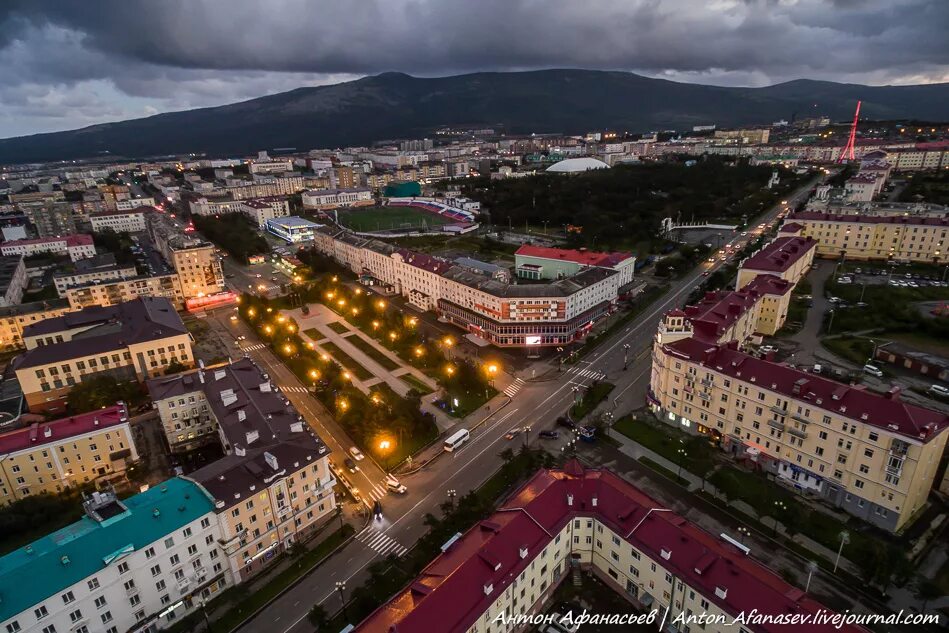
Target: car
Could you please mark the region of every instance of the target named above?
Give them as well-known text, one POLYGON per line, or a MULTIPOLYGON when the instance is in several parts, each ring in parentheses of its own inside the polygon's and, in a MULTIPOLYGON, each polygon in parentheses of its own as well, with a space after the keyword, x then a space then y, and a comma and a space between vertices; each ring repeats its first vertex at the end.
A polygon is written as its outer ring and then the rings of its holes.
POLYGON ((706 271, 708 270, 702 272, 702 276, 706 276, 706 277, 710 275, 710 271, 706 271))
POLYGON ((823 372, 823 368, 821 364, 819 363, 815 363, 813 367, 813 373, 820 374, 823 372))
POLYGON ((271 277, 271 281, 277 283, 275 282, 279 282, 279 279, 275 276, 273 277, 271 277))
POLYGON ((512 432, 508 432, 502 437, 507 440, 513 440, 516 436, 517 434, 512 432))
POLYGON ((540 431, 538 435, 541 439, 559 439, 559 432, 554 430, 546 430, 544 431, 540 431))
POLYGON ((344 464, 347 469, 352 473, 354 473, 359 470, 358 465, 350 458, 348 457, 344 459, 344 464))
POLYGON ((556 424, 560 426, 564 427, 568 429, 573 429, 575 426, 573 422, 568 418, 564 416, 557 417, 556 424))
POLYGON ((905 273, 905 278, 908 279, 912 279, 912 274, 910 273, 905 273))
POLYGON ((880 378, 884 376, 882 370, 875 366, 870 364, 865 364, 862 369, 864 373, 880 378))
POLYGON ((364 454, 356 447, 354 446, 349 449, 349 452, 355 460, 360 461, 364 459, 364 454))
POLYGON ((860 274, 862 273, 862 269, 860 268, 856 268, 855 271, 856 274, 860 274))
POLYGON ((928 391, 928 392, 936 396, 947 398, 949 398, 949 388, 936 384, 932 384, 928 391))
POLYGON ((834 304, 838 303, 842 301, 843 300, 838 297, 834 296, 830 296, 828 299, 828 303, 834 304))
POLYGON ((237 315, 232 315, 229 317, 231 321, 237 321, 238 319, 237 315))
POLYGON ((405 494, 407 490, 406 486, 398 481, 398 479, 391 475, 387 475, 385 481, 386 486, 387 490, 399 494, 405 494))
POLYGON ((256 273, 256 278, 260 279, 261 277, 262 279, 262 275, 258 273, 257 275, 256 273))
POLYGON ((743 232, 739 235, 743 236, 747 236, 747 232, 743 232))
POLYGON ((767 354, 768 353, 773 353, 778 351, 778 349, 774 346, 768 345, 764 345, 760 347, 759 348, 759 352, 767 354))
POLYGON ((845 277, 841 277, 838 281, 839 284, 848 285, 852 283, 852 279, 845 277))

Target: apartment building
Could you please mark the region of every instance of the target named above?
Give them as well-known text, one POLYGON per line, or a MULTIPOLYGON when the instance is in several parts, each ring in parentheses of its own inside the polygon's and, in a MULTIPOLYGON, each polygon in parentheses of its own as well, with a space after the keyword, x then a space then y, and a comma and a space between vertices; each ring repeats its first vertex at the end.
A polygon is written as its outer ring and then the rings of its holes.
POLYGON ((351 270, 368 283, 378 283, 405 297, 414 305, 424 310, 432 310, 462 329, 495 345, 512 347, 558 345, 582 338, 597 320, 614 310, 621 285, 622 274, 611 268, 586 268, 571 277, 543 284, 509 284, 440 258, 395 247, 377 240, 367 239, 333 227, 321 227, 314 231, 314 247, 351 270))
POLYGON ((23 255, 0 256, 0 307, 6 307, 16 305, 21 302, 24 290, 28 285, 28 279, 23 255))
POLYGON ((159 297, 167 299, 177 309, 184 309, 186 304, 178 273, 157 274, 148 276, 138 276, 134 274, 128 277, 118 276, 92 280, 68 286, 59 295, 66 298, 73 309, 80 309, 93 306, 111 306, 135 300, 140 297, 159 297))
POLYGON ((373 205, 374 201, 370 187, 353 187, 324 190, 313 190, 302 192, 302 204, 304 209, 315 210, 322 210, 343 207, 373 205))
POLYGON ((264 228, 268 220, 275 218, 286 217, 290 215, 289 203, 286 198, 278 197, 272 197, 270 198, 265 198, 246 200, 241 201, 240 212, 246 216, 260 228, 264 228))
POLYGON ((23 348, 23 330, 30 325, 46 319, 58 317, 72 310, 67 300, 63 299, 50 300, 0 307, 0 349, 23 348))
POLYGON ((64 237, 40 238, 10 241, 0 244, 0 255, 19 255, 28 256, 47 253, 68 255, 73 262, 96 255, 96 251, 91 234, 75 234, 64 237))
POLYGON ((858 386, 844 384, 737 351, 737 341, 722 345, 695 336, 692 324, 683 314, 668 313, 660 326, 654 343, 651 379, 647 400, 653 413, 662 421, 690 433, 705 435, 737 459, 755 462, 759 468, 785 481, 789 487, 824 501, 878 527, 895 532, 905 527, 924 506, 949 435, 949 416, 901 401, 898 386, 881 395, 858 386))
POLYGON ((149 214, 148 223, 149 234, 156 249, 177 274, 183 299, 201 298, 225 291, 224 278, 219 257, 213 244, 183 232, 176 227, 174 219, 165 214, 149 214))
MULTIPOLYGON (((778 574, 751 558, 737 541, 709 534, 610 471, 585 469, 573 459, 560 470, 540 470, 495 513, 447 543, 416 580, 379 607, 354 629, 359 633, 424 633, 435 630, 456 633, 499 633, 526 628, 513 618, 541 614, 560 583, 586 570, 631 602, 632 612, 669 611, 665 620, 667 629, 744 633, 775 630, 772 625, 731 625, 738 614, 755 612, 768 615, 827 613, 827 609, 808 594, 786 583, 778 574), (700 614, 711 616, 704 625, 676 626, 677 620, 700 614)), ((836 630, 830 623, 804 626, 809 632, 830 633, 836 630)), ((841 631, 856 632, 858 627, 844 626, 841 631)))
POLYGON ((515 264, 518 277, 535 280, 544 279, 563 279, 574 275, 584 268, 592 267, 616 270, 620 275, 620 285, 632 283, 635 267, 635 257, 632 253, 620 252, 598 252, 585 249, 568 249, 552 248, 529 245, 522 245, 515 253, 515 264))
POLYGON ((53 274, 53 283, 60 297, 64 296, 65 291, 69 288, 93 282, 100 282, 118 279, 127 279, 138 275, 135 265, 118 265, 113 253, 104 253, 77 261, 71 271, 53 274))
POLYGON ((329 450, 261 368, 245 357, 239 361, 148 381, 147 386, 173 451, 185 450, 212 441, 219 441, 225 453, 224 457, 189 475, 212 496, 221 531, 221 545, 235 581, 240 582, 262 570, 273 557, 308 535, 337 510, 333 487, 336 482, 329 468, 329 450))
POLYGON ((128 211, 139 208, 146 207, 155 207, 155 199, 152 197, 138 197, 136 198, 130 198, 123 200, 118 200, 115 205, 117 211, 128 211))
POLYGON ((142 232, 146 230, 146 222, 145 217, 148 210, 153 205, 138 205, 127 210, 120 209, 115 211, 107 211, 90 214, 89 219, 93 232, 100 232, 108 228, 118 233, 125 232, 131 233, 142 232))
POLYGON ((250 174, 267 174, 288 172, 293 170, 293 164, 292 160, 288 158, 281 159, 264 156, 253 160, 249 163, 248 167, 250 174))
POLYGON ((230 213, 242 212, 242 201, 229 198, 212 198, 200 197, 189 200, 189 206, 190 210, 193 215, 212 216, 230 213))
POLYGON ((30 411, 55 413, 63 410, 68 391, 85 378, 101 375, 111 375, 121 380, 143 380, 162 373, 169 364, 176 361, 186 366, 193 366, 192 340, 173 305, 166 298, 142 297, 134 301, 106 307, 91 307, 46 320, 24 328, 23 337, 26 350, 12 361, 12 366, 30 411))
POLYGON ((70 235, 76 233, 76 219, 73 212, 73 205, 68 202, 54 202, 47 200, 43 202, 17 204, 18 209, 22 211, 36 230, 36 234, 41 237, 57 237, 70 235))
POLYGON ((111 492, 95 492, 82 503, 85 514, 80 520, 0 558, 0 630, 10 633, 143 633, 165 629, 233 583, 218 540, 220 536, 213 501, 199 485, 182 478, 175 478, 121 501, 111 492))
POLYGON ((810 270, 817 247, 817 242, 811 238, 785 235, 778 237, 742 262, 738 273, 736 287, 739 290, 751 283, 758 275, 773 275, 787 281, 794 287, 810 270))
POLYGON ((127 411, 123 402, 113 406, 87 413, 47 422, 39 422, 0 434, 0 505, 12 502, 33 494, 57 493, 73 485, 78 485, 126 471, 126 466, 138 460, 138 455, 129 425, 127 411))
POLYGON ((713 137, 717 139, 736 141, 740 141, 745 144, 760 145, 767 144, 770 137, 770 128, 761 128, 759 129, 714 130, 713 137))
POLYGON ((864 214, 839 214, 809 211, 790 213, 781 231, 786 234, 794 234, 813 239, 817 244, 816 256, 867 260, 890 260, 944 264, 949 263, 949 218, 928 216, 864 214))

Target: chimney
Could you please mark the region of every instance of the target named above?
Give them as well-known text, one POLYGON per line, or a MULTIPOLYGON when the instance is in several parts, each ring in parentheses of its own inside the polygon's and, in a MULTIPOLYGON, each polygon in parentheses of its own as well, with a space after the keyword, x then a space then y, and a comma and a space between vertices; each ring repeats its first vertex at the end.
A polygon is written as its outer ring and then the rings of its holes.
POLYGON ((568 506, 572 506, 573 504, 573 495, 571 494, 567 494, 567 504, 568 506))
POLYGON ((526 546, 525 547, 521 547, 519 550, 519 555, 521 559, 525 559, 526 558, 528 554, 528 550, 526 546))
POLYGON ((486 583, 483 587, 483 591, 486 596, 491 594, 493 591, 493 584, 491 583, 486 583))
POLYGON ((715 594, 718 598, 723 599, 725 599, 727 595, 727 588, 716 586, 715 590, 715 594))
POLYGON ((897 385, 894 385, 886 392, 885 397, 890 400, 896 401, 900 399, 901 391, 901 387, 897 385))
POLYGON ((671 557, 671 551, 667 549, 663 548, 662 548, 660 554, 661 552, 661 557, 666 560, 669 560, 671 557))

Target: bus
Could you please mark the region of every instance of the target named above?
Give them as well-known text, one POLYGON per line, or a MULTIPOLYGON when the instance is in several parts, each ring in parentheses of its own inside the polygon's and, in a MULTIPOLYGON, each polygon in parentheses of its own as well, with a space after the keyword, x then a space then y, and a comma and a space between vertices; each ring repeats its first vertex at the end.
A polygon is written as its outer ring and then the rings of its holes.
POLYGON ((444 445, 444 450, 451 452, 461 445, 470 438, 470 432, 466 429, 461 429, 445 440, 444 445))

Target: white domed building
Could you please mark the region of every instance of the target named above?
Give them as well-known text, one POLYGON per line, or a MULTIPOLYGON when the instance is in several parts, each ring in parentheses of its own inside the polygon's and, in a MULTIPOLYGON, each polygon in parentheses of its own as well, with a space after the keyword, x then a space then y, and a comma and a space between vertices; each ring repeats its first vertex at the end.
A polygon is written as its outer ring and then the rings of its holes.
POLYGON ((573 158, 560 161, 552 165, 544 171, 548 173, 580 173, 593 170, 610 168, 608 164, 600 160, 589 157, 583 157, 581 158, 573 158))

